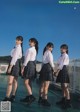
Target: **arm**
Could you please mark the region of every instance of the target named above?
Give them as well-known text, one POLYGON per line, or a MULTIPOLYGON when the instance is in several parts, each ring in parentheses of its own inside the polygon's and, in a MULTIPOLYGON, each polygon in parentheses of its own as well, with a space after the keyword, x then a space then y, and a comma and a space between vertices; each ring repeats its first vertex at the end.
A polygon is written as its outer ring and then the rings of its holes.
POLYGON ((25 57, 25 59, 23 65, 24 66, 26 66, 30 60, 31 52, 30 50, 27 50, 25 57))
POLYGON ((59 64, 58 69, 62 70, 64 65, 68 65, 69 63, 69 56, 68 55, 64 55, 59 64))
POLYGON ((22 69, 21 70, 22 75, 23 75, 24 69, 26 65, 27 65, 30 60, 31 52, 29 49, 26 53, 25 58, 22 69))
POLYGON ((11 66, 15 65, 18 58, 21 51, 22 50, 18 47, 17 47, 14 52, 13 55, 10 65, 11 66))
POLYGON ((48 57, 49 62, 54 72, 54 65, 53 60, 53 56, 51 52, 49 52, 48 57))
POLYGON ((18 58, 21 51, 22 50, 18 47, 17 47, 14 52, 10 65, 8 71, 8 73, 10 73, 13 66, 15 65, 18 58))

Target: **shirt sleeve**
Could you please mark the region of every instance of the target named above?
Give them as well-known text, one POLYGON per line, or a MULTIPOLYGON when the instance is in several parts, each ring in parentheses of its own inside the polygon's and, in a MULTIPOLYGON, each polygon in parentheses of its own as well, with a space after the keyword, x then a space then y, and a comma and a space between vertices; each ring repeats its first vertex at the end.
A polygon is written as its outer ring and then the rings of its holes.
POLYGON ((30 60, 31 52, 30 50, 27 50, 25 57, 25 59, 23 65, 26 66, 30 60))
POLYGON ((48 58, 49 62, 52 68, 54 68, 53 57, 51 53, 49 51, 48 58))
POLYGON ((62 70, 64 65, 68 65, 69 63, 69 56, 65 55, 61 60, 59 64, 57 65, 59 65, 58 68, 58 69, 62 70))
POLYGON ((19 57, 21 50, 19 47, 16 47, 14 51, 10 65, 15 65, 17 60, 19 57))

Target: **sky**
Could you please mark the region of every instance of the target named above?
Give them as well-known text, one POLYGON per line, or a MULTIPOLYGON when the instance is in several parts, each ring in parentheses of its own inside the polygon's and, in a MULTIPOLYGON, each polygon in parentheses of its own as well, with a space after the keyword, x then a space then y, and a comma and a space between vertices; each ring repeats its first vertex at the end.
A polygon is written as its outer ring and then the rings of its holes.
POLYGON ((29 44, 28 40, 33 37, 34 37, 38 40, 39 44, 39 52, 37 58, 38 60, 42 60, 42 53, 43 49, 48 42, 53 42, 55 46, 53 52, 55 62, 56 61, 60 55, 60 45, 63 44, 68 44, 69 48, 69 53, 70 59, 76 59, 80 58, 80 4, 59 4, 58 1, 60 0, 0 0, 0 56, 5 56, 10 55, 10 52, 12 48, 13 48, 15 44, 15 40, 16 36, 21 35, 24 37, 24 47, 23 45, 24 51, 24 55, 26 50, 29 47, 28 43, 29 44))

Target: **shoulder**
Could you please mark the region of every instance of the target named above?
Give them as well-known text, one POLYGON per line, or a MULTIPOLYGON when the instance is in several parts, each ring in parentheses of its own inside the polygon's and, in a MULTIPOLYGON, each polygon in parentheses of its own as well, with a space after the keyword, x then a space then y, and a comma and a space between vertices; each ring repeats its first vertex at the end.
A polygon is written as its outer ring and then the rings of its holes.
POLYGON ((47 54, 52 55, 52 52, 50 51, 47 52, 49 53, 47 54))
POLYGON ((32 47, 28 48, 28 51, 33 51, 34 49, 35 48, 32 47))
POLYGON ((49 55, 50 53, 49 49, 48 51, 47 49, 44 54, 45 55, 49 55))
POLYGON ((30 52, 29 53, 33 51, 33 49, 32 48, 28 48, 26 51, 26 52, 30 52))
POLYGON ((48 51, 47 54, 49 57, 53 57, 53 55, 51 51, 48 51))
POLYGON ((17 49, 21 49, 21 45, 18 45, 14 48, 17 49))
POLYGON ((64 54, 65 59, 66 58, 69 58, 69 55, 68 54, 64 54))

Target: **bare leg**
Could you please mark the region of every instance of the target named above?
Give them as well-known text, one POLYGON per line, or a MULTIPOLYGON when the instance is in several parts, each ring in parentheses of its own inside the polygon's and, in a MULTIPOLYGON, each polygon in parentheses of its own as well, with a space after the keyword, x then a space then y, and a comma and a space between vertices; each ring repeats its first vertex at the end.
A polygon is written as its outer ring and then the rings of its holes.
POLYGON ((12 95, 14 95, 15 96, 18 85, 18 81, 17 83, 18 77, 14 77, 13 84, 13 88, 12 95))
POLYGON ((44 99, 47 99, 48 90, 50 82, 51 81, 45 81, 44 84, 44 94, 43 92, 44 96, 44 99))
POLYGON ((65 89, 64 88, 64 84, 62 82, 61 86, 62 90, 62 94, 65 99, 66 96, 65 89))
POLYGON ((32 90, 32 84, 31 80, 29 80, 29 84, 32 90))
POLYGON ((70 95, 69 88, 67 83, 65 83, 64 86, 64 90, 66 95, 66 99, 70 100, 70 95))
POLYGON ((24 79, 25 86, 27 90, 29 95, 32 95, 32 89, 29 82, 29 79, 25 80, 24 79))
POLYGON ((7 88, 6 97, 10 97, 11 91, 12 93, 12 88, 14 77, 15 76, 9 76, 8 79, 8 84, 7 88))
POLYGON ((65 102, 63 103, 62 108, 66 109, 67 108, 71 108, 72 104, 71 106, 70 94, 69 90, 68 83, 64 83, 64 90, 66 98, 65 102))
POLYGON ((43 81, 40 87, 39 94, 40 97, 43 97, 43 91, 44 87, 44 83, 43 81))

